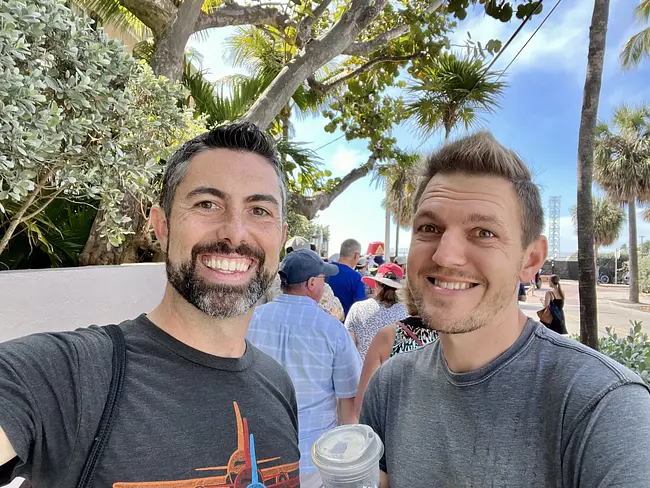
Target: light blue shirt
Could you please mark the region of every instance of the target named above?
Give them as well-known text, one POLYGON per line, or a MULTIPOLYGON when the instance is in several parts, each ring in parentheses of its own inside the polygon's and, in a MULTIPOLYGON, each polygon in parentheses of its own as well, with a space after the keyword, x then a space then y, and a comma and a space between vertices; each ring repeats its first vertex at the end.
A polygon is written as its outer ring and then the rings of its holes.
POLYGON ((350 398, 356 396, 362 365, 362 361, 348 331, 343 324, 319 308, 317 303, 309 297, 283 294, 278 296, 271 302, 256 308, 246 337, 251 343, 276 360, 285 368, 294 383, 298 405, 299 429, 299 441, 301 454, 300 469, 303 474, 310 474, 317 471, 311 460, 310 448, 321 434, 337 426, 337 398, 350 398))

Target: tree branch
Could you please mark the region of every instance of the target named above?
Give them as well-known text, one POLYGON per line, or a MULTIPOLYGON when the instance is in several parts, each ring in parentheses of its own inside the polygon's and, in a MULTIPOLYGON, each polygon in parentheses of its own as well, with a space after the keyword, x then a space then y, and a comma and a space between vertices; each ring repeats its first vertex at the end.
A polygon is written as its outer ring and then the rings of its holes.
POLYGON ((28 215, 24 216, 20 219, 20 223, 25 222, 35 217, 42 212, 45 208, 51 204, 54 199, 66 189, 70 186, 69 184, 63 186, 51 195, 48 197, 47 201, 36 210, 28 215))
POLYGON ((249 25, 271 25, 281 29, 290 24, 290 17, 276 8, 270 8, 262 6, 243 6, 236 4, 223 3, 219 6, 214 8, 208 13, 201 12, 193 30, 195 32, 201 31, 206 29, 230 26, 249 25))
POLYGON ((353 43, 343 51, 343 54, 361 57, 367 56, 392 40, 401 37, 410 32, 410 25, 404 24, 378 35, 370 41, 353 43))
POLYGON ((318 212, 325 209, 353 183, 364 177, 372 171, 377 160, 377 156, 373 153, 365 164, 352 170, 344 177, 328 192, 317 192, 309 197, 298 193, 291 196, 294 198, 294 210, 299 214, 304 216, 310 220, 316 217, 318 212))
POLYGON ((312 15, 308 15, 301 20, 296 29, 296 43, 298 47, 303 47, 308 40, 313 37, 312 29, 314 24, 327 10, 332 0, 321 0, 320 4, 313 10, 312 15))
POLYGON ((409 61, 421 57, 422 53, 417 53, 412 55, 398 56, 381 56, 373 59, 361 66, 345 75, 335 79, 329 83, 321 83, 317 81, 312 77, 308 78, 308 82, 311 87, 324 94, 329 93, 347 81, 358 76, 367 71, 375 65, 380 63, 389 62, 400 62, 409 61))
MULTIPOLYGON (((399 25, 390 30, 378 35, 374 38, 368 41, 352 43, 348 48, 343 51, 343 54, 362 57, 369 55, 392 40, 407 34, 410 32, 410 27, 407 23, 402 25, 399 25)), ((443 0, 434 0, 423 12, 424 15, 430 15, 441 7, 444 2, 443 0)))
POLYGON ((159 35, 173 20, 178 9, 171 0, 119 0, 119 3, 129 11, 149 28, 153 31, 154 35, 159 35))
POLYGON ((382 10, 389 0, 376 0, 369 8, 367 0, 351 0, 347 11, 342 15, 337 23, 324 35, 307 43, 303 50, 288 64, 281 71, 243 117, 242 119, 257 124, 263 128, 268 127, 274 118, 288 102, 300 85, 318 69, 335 57, 342 53, 367 25, 372 20, 371 15, 382 10))

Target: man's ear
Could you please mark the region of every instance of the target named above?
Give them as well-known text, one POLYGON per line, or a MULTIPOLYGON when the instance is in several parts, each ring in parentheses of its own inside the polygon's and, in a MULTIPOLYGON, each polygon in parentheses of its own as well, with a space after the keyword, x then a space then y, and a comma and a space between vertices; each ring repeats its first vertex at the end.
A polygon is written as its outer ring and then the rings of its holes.
POLYGON ((164 212, 160 206, 154 205, 150 211, 150 219, 156 236, 161 245, 161 248, 164 252, 167 248, 168 244, 169 228, 168 224, 167 219, 164 212))
POLYGON ((548 243, 545 236, 542 236, 531 243, 525 250, 524 255, 523 266, 519 278, 521 282, 528 282, 532 280, 537 272, 541 269, 546 260, 548 251, 548 243))

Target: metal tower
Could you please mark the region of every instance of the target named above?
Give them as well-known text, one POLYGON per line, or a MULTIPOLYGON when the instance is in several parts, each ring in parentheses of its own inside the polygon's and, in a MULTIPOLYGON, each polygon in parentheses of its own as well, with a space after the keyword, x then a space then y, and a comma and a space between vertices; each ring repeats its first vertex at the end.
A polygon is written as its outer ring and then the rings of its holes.
POLYGON ((549 209, 548 213, 549 227, 548 239, 549 247, 549 258, 555 259, 560 256, 560 216, 561 196, 551 196, 549 199, 549 209))

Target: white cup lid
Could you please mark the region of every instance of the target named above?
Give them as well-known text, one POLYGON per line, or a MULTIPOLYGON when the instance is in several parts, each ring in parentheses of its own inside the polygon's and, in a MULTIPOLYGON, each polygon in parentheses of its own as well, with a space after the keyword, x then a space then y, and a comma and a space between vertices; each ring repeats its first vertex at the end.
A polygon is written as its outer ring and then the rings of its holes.
POLYGON ((315 442, 312 448, 312 460, 319 469, 330 472, 347 473, 360 472, 370 468, 376 466, 383 453, 383 445, 380 439, 369 426, 357 424, 340 426, 325 433, 315 442))

